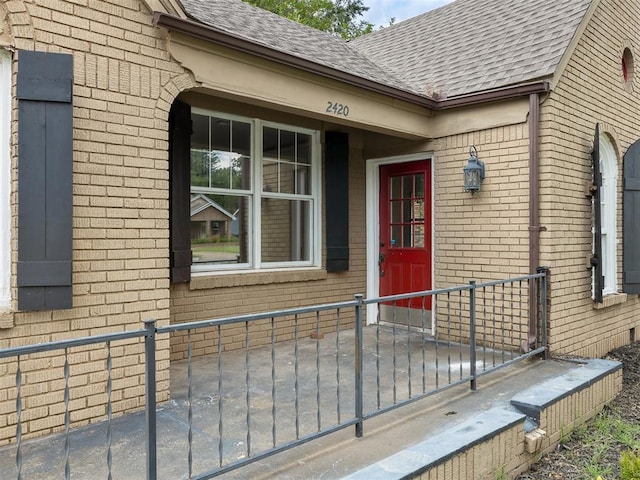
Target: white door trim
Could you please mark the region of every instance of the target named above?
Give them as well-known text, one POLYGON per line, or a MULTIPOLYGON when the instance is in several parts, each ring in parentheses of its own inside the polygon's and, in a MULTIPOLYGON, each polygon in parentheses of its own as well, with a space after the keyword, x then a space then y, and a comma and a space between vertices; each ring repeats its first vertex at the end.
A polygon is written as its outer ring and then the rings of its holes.
MULTIPOLYGON (((434 217, 434 194, 435 190, 434 175, 434 152, 421 152, 415 154, 369 159, 366 163, 366 250, 367 254, 366 261, 367 269, 366 273, 367 283, 367 298, 375 298, 379 296, 379 272, 378 267, 379 245, 379 193, 380 189, 379 178, 379 166, 384 165, 402 163, 423 160, 430 160, 432 186, 431 193, 432 220, 434 217)), ((367 304, 367 324, 376 323, 378 314, 377 304, 367 304)), ((433 255, 434 249, 434 221, 432 221, 432 265, 435 265, 433 255)), ((432 285, 434 268, 432 267, 432 285)))
POLYGON ((11 123, 11 77, 12 71, 11 56, 8 51, 0 49, 0 174, 0 310, 5 310, 11 308, 11 293, 10 284, 11 262, 11 210, 10 203, 11 181, 10 139, 11 123))

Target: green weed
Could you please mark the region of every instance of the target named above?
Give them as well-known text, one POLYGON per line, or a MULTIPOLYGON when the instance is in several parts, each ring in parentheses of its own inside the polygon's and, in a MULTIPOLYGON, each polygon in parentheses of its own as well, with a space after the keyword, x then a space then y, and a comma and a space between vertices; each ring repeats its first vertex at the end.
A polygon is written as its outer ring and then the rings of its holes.
POLYGON ((640 480, 640 458, 637 453, 630 450, 627 450, 622 453, 620 460, 620 480, 640 480))

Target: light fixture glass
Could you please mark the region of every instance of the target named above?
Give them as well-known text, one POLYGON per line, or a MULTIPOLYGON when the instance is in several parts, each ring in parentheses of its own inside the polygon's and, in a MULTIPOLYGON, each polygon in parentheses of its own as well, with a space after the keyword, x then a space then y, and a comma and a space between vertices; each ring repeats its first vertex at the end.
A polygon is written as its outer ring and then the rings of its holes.
POLYGON ((477 154, 476 146, 471 146, 469 153, 470 156, 467 165, 463 168, 464 174, 464 191, 474 193, 480 190, 482 182, 485 177, 485 172, 484 163, 479 160, 477 154))

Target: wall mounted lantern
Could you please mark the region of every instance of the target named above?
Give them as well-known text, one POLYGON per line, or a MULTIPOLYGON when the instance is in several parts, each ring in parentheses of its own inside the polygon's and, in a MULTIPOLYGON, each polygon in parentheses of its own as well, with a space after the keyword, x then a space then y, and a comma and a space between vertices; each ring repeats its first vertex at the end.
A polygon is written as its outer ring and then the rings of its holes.
POLYGON ((479 191, 481 187, 482 181, 485 177, 485 170, 484 163, 478 159, 476 147, 471 145, 469 154, 470 154, 467 165, 463 168, 464 174, 464 190, 473 194, 479 191))

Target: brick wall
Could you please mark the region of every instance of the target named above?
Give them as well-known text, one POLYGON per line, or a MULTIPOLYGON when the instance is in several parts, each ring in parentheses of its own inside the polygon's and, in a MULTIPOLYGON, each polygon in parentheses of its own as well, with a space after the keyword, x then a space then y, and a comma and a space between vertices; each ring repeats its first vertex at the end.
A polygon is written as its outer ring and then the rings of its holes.
POLYGON ((639 137, 640 99, 637 80, 625 88, 622 73, 621 59, 624 47, 630 47, 636 56, 640 54, 633 46, 640 44, 640 35, 636 27, 640 17, 640 5, 636 2, 616 2, 604 0, 599 5, 565 70, 549 98, 543 102, 541 112, 541 223, 548 229, 541 233, 541 263, 551 267, 552 276, 550 341, 552 352, 597 357, 631 340, 631 329, 640 327, 640 319, 637 315, 639 303, 637 296, 614 295, 606 298, 603 306, 596 305, 591 299, 591 270, 587 267, 592 248, 592 215, 591 198, 584 195, 591 179, 591 152, 596 122, 612 140, 618 153, 618 219, 617 226, 618 248, 618 289, 622 290, 622 158, 628 147, 639 137))
MULTIPOLYGON (((435 288, 442 288, 466 284, 471 280, 482 282, 504 279, 528 274, 529 262, 528 205, 529 194, 528 149, 528 124, 524 123, 438 139, 427 147, 434 150, 435 184, 434 226, 435 232, 435 288), (472 144, 476 147, 480 160, 484 162, 486 176, 480 192, 473 195, 463 190, 463 169, 469 156, 469 148, 472 144)), ((480 337, 487 333, 490 342, 515 350, 525 341, 521 333, 526 331, 528 306, 524 306, 525 316, 519 309, 518 300, 527 301, 517 290, 498 288, 494 302, 493 292, 478 291, 478 304, 481 310, 485 298, 490 310, 486 316, 479 310, 478 323, 480 337)), ((462 336, 467 335, 468 311, 459 312, 454 299, 453 304, 442 297, 438 303, 439 335, 457 337, 459 319, 463 319, 462 336)), ((465 292, 464 304, 469 303, 465 292)))
POLYGON ((435 242, 435 278, 437 287, 465 284, 471 279, 479 281, 497 280, 528 273, 528 201, 529 197, 528 172, 528 124, 518 124, 484 131, 447 137, 436 140, 427 147, 435 151, 435 210, 434 214, 435 242), (480 192, 473 195, 463 191, 463 168, 469 155, 469 148, 472 144, 476 146, 479 159, 485 163, 486 176, 480 192))
POLYGON ((524 424, 518 424, 501 432, 486 441, 473 444, 467 449, 447 459, 416 477, 422 480, 438 480, 454 478, 490 479, 499 478, 513 478, 526 471, 545 453, 552 451, 567 434, 599 413, 622 389, 622 373, 618 372, 597 381, 591 386, 576 392, 548 406, 541 411, 539 428, 545 432, 540 444, 540 448, 530 454, 528 450, 528 440, 525 434, 524 424))
MULTIPOLYGON (((171 102, 180 90, 192 84, 189 78, 168 55, 161 31, 151 26, 151 13, 137 0, 75 2, 52 0, 45 2, 9 0, 4 2, 12 47, 22 49, 73 54, 74 64, 74 154, 73 309, 32 313, 22 312, 11 314, 10 328, 0 330, 0 348, 142 328, 144 319, 153 318, 163 325, 169 322, 167 120, 171 102)), ((64 421, 60 403, 64 391, 63 354, 59 353, 21 359, 23 415, 23 436, 29 436, 61 429, 64 421)), ((106 418, 106 346, 77 348, 69 351, 71 423, 75 425, 106 418)), ((144 406, 142 388, 144 381, 142 343, 136 341, 111 346, 114 414, 144 406)), ((15 435, 15 388, 16 361, 10 360, 0 363, 2 386, 0 393, 0 442, 15 435)), ((158 346, 158 391, 160 400, 168 398, 168 339, 160 339, 158 346)), ((14 121, 12 136, 12 190, 13 228, 17 235, 17 198, 29 192, 17 192, 17 125, 14 121)), ((15 235, 12 241, 13 299, 17 297, 15 274, 17 239, 15 235)), ((14 67, 19 68, 19 53, 14 56, 14 67)), ((17 118, 17 105, 14 101, 13 114, 17 118)))

